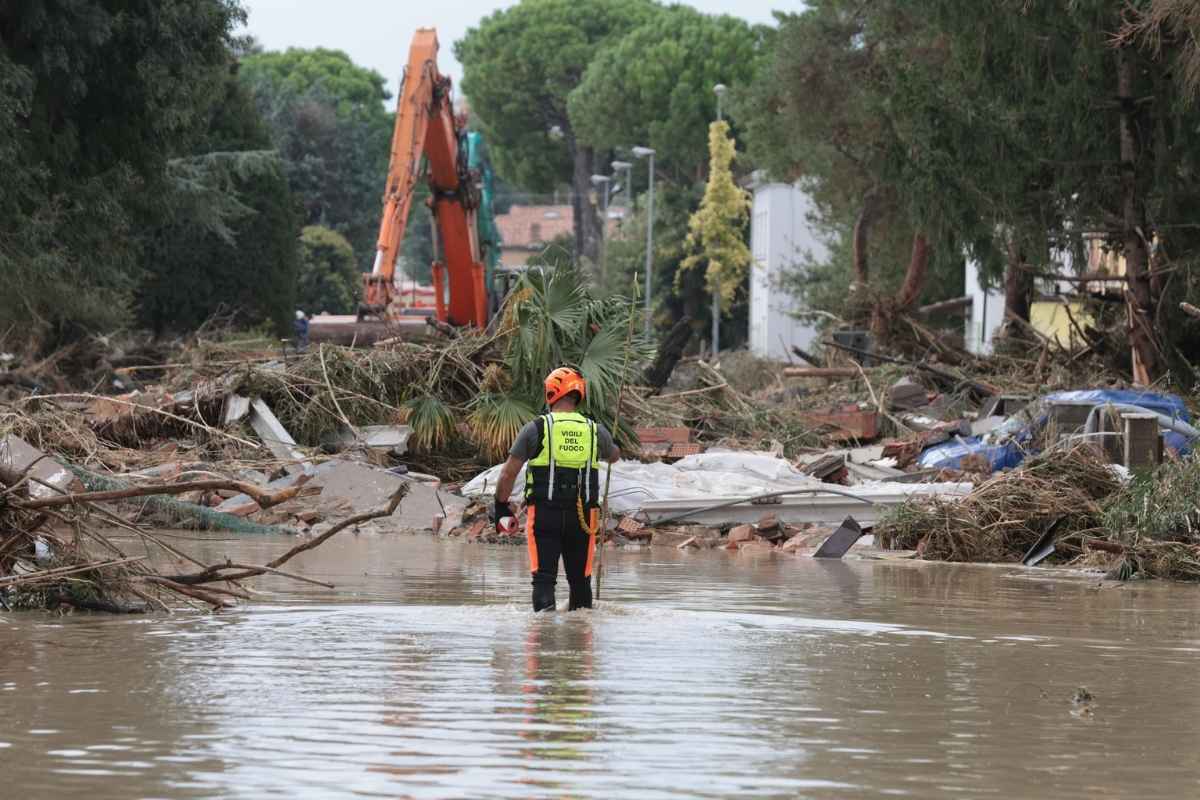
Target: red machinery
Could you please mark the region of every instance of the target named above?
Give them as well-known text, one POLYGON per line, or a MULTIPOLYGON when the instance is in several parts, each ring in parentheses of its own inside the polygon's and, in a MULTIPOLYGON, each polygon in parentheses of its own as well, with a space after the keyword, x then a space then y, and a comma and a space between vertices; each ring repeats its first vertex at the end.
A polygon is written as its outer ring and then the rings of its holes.
POLYGON ((465 135, 465 122, 453 113, 450 79, 439 74, 437 65, 438 41, 435 29, 423 28, 414 35, 398 102, 377 252, 372 272, 364 275, 363 299, 358 316, 395 317, 393 305, 395 263, 404 237, 413 196, 424 156, 431 193, 431 206, 443 251, 442 258, 432 264, 436 319, 455 325, 485 327, 488 320, 489 304, 476 218, 480 200, 479 190, 471 175, 461 143, 465 135))

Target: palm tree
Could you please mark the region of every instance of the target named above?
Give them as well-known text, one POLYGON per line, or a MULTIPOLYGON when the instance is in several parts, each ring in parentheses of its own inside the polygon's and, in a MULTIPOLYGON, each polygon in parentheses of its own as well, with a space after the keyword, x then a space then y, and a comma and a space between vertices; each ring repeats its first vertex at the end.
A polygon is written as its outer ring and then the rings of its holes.
MULTIPOLYGON (((588 395, 581 411, 614 430, 616 411, 615 404, 620 385, 633 379, 653 355, 653 347, 642 334, 630 335, 630 316, 638 314, 636 298, 612 297, 597 300, 587 293, 576 270, 562 268, 550 272, 531 268, 522 277, 505 310, 504 325, 508 340, 503 361, 503 375, 493 371, 472 406, 469 424, 476 440, 493 461, 501 460, 522 426, 535 417, 544 404, 542 382, 547 373, 560 365, 578 368, 588 384, 588 395)), ((636 442, 632 428, 624 421, 613 434, 625 445, 636 442)))

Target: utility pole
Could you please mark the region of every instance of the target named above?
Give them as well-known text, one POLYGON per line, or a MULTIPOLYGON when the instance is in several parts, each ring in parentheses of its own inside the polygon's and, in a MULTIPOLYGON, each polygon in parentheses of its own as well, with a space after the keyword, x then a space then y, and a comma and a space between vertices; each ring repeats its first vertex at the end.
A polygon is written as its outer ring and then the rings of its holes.
POLYGON ((644 324, 644 332, 648 336, 651 330, 652 295, 653 251, 654 195, 654 179, 655 175, 654 162, 656 151, 652 148, 641 146, 632 147, 632 152, 636 158, 648 158, 649 175, 648 192, 647 225, 647 238, 645 258, 645 266, 646 270, 644 308, 645 317, 644 324))
MULTIPOLYGON (((711 335, 712 355, 714 362, 719 352, 720 322, 721 311, 720 306, 720 287, 714 287, 712 295, 711 312, 711 335)), ((717 121, 723 121, 722 106, 722 99, 728 89, 724 84, 718 83, 712 88, 717 99, 717 121)))

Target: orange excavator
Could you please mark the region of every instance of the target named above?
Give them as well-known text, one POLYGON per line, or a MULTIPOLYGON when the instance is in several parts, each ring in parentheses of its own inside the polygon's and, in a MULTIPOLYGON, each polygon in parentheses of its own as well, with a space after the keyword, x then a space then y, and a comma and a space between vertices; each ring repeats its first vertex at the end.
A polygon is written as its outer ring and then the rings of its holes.
MULTIPOLYGON (((486 327, 493 310, 490 294, 492 274, 499 261, 499 241, 491 211, 492 174, 484 158, 480 134, 466 131, 466 117, 454 114, 450 79, 440 74, 436 63, 439 46, 435 28, 422 28, 414 34, 398 100, 377 250, 372 271, 365 274, 357 321, 382 320, 393 332, 407 323, 421 326, 432 313, 440 322, 458 326, 486 327), (432 190, 429 202, 435 223, 435 254, 440 241, 442 255, 432 263, 433 307, 418 302, 402 308, 394 281, 396 264, 405 233, 417 182, 424 177, 432 190)), ((348 319, 319 316, 312 320, 313 339, 342 339, 353 326, 356 340, 365 343, 374 337, 365 334, 366 324, 347 326, 348 319)))

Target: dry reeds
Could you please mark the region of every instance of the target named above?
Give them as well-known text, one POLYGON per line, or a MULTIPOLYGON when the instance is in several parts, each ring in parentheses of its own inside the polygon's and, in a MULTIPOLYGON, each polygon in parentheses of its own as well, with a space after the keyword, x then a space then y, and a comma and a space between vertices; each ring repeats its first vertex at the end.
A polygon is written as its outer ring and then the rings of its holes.
POLYGON ((1036 458, 1012 472, 998 474, 976 487, 968 496, 960 500, 918 498, 900 507, 875 529, 887 547, 916 550, 929 559, 963 562, 1017 562, 1049 530, 1061 547, 1078 551, 1083 535, 1103 533, 1103 511, 1099 502, 1121 489, 1119 479, 1093 449, 1083 446, 1069 450, 1052 452, 1036 458))

